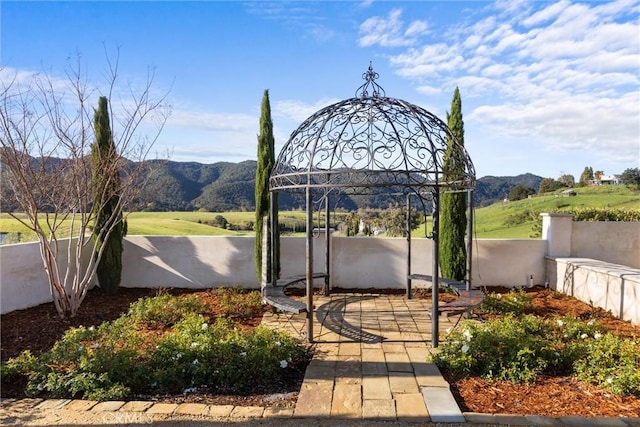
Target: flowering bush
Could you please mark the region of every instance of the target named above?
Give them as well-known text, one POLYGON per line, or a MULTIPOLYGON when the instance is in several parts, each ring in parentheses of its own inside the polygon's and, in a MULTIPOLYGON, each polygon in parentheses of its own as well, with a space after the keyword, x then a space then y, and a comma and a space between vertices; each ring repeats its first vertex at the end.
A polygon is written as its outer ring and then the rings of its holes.
POLYGON ((176 297, 163 294, 156 297, 142 299, 132 305, 128 313, 111 322, 104 322, 97 328, 70 328, 51 350, 36 358, 26 352, 2 365, 2 375, 27 377, 26 394, 30 396, 100 400, 122 400, 138 394, 171 393, 186 393, 203 389, 215 392, 247 392, 276 381, 289 374, 308 359, 307 350, 286 333, 259 327, 249 332, 242 332, 234 321, 224 318, 214 319, 211 323, 202 314, 205 306, 193 296, 176 297), (150 322, 162 322, 165 326, 163 334, 145 332, 145 327, 150 322))
POLYGON ((569 375, 576 374, 578 378, 607 388, 617 394, 629 394, 640 395, 640 346, 637 339, 626 339, 609 334, 604 327, 593 320, 586 322, 573 318, 543 319, 530 315, 519 316, 507 315, 506 317, 482 323, 467 321, 450 334, 447 340, 431 358, 436 365, 459 376, 481 376, 488 379, 518 382, 534 382, 539 375, 569 375))
POLYGON ((521 289, 519 290, 510 290, 507 294, 491 293, 485 296, 481 305, 481 308, 484 312, 494 314, 523 314, 531 309, 531 296, 521 289))

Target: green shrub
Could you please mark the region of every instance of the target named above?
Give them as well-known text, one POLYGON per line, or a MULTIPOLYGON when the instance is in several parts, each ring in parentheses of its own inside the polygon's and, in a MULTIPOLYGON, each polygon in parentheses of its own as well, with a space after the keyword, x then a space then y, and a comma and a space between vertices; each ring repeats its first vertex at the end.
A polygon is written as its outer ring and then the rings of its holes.
POLYGON ((484 312, 494 314, 514 314, 516 315, 523 314, 531 309, 531 305, 532 297, 522 290, 510 290, 507 294, 493 293, 486 295, 481 305, 481 308, 484 312))
POLYGON ((612 221, 635 222, 640 221, 640 210, 636 209, 612 208, 572 208, 570 209, 562 210, 561 212, 573 214, 573 221, 612 221))
POLYGON ((606 332, 595 339, 589 339, 586 343, 586 352, 589 356, 578 360, 575 364, 575 369, 578 379, 609 389, 615 394, 640 396, 640 346, 639 341, 615 336, 606 332))
POLYGON ((128 314, 134 321, 144 322, 175 323, 181 319, 185 313, 192 312, 203 313, 206 309, 206 305, 199 299, 197 295, 190 294, 177 296, 173 296, 164 291, 159 291, 158 296, 142 298, 131 305, 128 314))
POLYGON ((247 392, 258 386, 275 381, 291 363, 296 364, 306 355, 305 350, 296 343, 294 339, 283 333, 260 327, 248 334, 240 332, 231 321, 220 319, 212 325, 203 322, 203 318, 191 316, 176 325, 175 333, 168 335, 159 341, 149 363, 152 371, 151 383, 158 392, 180 392, 186 387, 199 387, 204 386, 221 392, 247 392))
MULTIPOLYGON (((79 398, 97 400, 121 400, 143 393, 181 393, 196 387, 225 392, 247 392, 276 381, 309 356, 306 349, 285 333, 260 327, 250 332, 242 332, 233 320, 220 318, 211 323, 200 313, 205 308, 195 295, 171 296, 165 293, 155 297, 142 299, 133 304, 127 314, 111 322, 104 322, 98 328, 72 327, 49 351, 36 358, 27 351, 2 365, 2 376, 7 378, 23 375, 27 380, 26 395, 54 398, 79 398), (146 335, 135 327, 140 323, 149 321, 173 324, 162 336, 146 335)), ((237 297, 248 307, 252 307, 255 296, 229 290, 230 301, 237 297)), ((247 307, 240 311, 246 314, 247 307)))
POLYGON ((232 318, 247 319, 252 318, 259 315, 263 312, 262 297, 260 293, 256 291, 245 292, 241 287, 233 287, 231 288, 218 288, 215 292, 219 298, 222 309, 222 314, 226 317, 232 318))
POLYGON ((491 379, 509 380, 515 382, 531 382, 547 369, 555 349, 550 346, 547 338, 550 334, 551 326, 535 316, 528 315, 520 318, 510 316, 481 324, 466 321, 462 328, 451 333, 448 340, 433 357, 433 362, 441 368, 450 369, 458 374, 470 376, 476 375, 491 379))
POLYGON ((479 376, 494 380, 506 380, 518 383, 535 381, 540 374, 555 375, 575 375, 580 379, 608 389, 617 394, 640 395, 640 345, 637 340, 617 337, 607 332, 603 326, 593 320, 587 322, 569 317, 554 319, 543 319, 530 315, 516 317, 509 315, 503 318, 482 323, 468 321, 450 334, 448 339, 431 358, 436 365, 459 376, 479 376))

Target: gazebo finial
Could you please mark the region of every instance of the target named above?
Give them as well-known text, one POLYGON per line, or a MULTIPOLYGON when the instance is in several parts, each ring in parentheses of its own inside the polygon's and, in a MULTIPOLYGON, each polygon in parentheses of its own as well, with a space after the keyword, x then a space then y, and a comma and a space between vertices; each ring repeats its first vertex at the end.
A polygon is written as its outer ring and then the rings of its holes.
POLYGON ((384 89, 378 84, 374 81, 379 78, 379 74, 373 70, 372 62, 371 60, 367 71, 363 73, 362 77, 366 82, 356 90, 356 97, 364 98, 369 97, 369 89, 371 86, 372 92, 372 97, 386 96, 384 89))

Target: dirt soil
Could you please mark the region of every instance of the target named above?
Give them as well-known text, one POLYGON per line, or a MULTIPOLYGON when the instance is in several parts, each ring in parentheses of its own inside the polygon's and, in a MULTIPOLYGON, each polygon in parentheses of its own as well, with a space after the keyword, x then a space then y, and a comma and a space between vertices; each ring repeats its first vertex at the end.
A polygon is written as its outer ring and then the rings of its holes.
MULTIPOLYGON (((606 391, 567 377, 556 377, 544 378, 531 385, 516 385, 505 382, 489 382, 480 378, 454 379, 445 372, 445 376, 451 384, 452 390, 463 410, 482 413, 534 414, 548 416, 570 415, 596 417, 614 417, 621 416, 640 417, 640 397, 618 397, 606 391)), ((115 319, 128 308, 130 303, 141 297, 155 295, 157 290, 122 288, 116 296, 107 296, 99 289, 90 290, 77 316, 72 319, 60 320, 52 303, 6 314, 0 317, 1 333, 0 358, 4 361, 27 348, 37 355, 51 348, 54 342, 61 337, 68 327, 82 325, 86 326, 97 325, 104 321, 115 319)), ((640 328, 614 318, 606 312, 550 290, 536 288, 527 291, 533 296, 533 313, 546 317, 569 315, 584 319, 595 318, 616 334, 631 337, 640 337, 640 328)), ((163 401, 237 405, 294 406, 304 375, 302 367, 297 374, 269 390, 260 390, 248 396, 195 394, 175 396, 138 396, 142 398, 163 401)), ((22 397, 22 384, 6 384, 2 383, 1 397, 22 397)), ((174 294, 189 292, 206 294, 206 298, 215 299, 215 293, 201 291, 169 290, 174 294)), ((257 317, 244 323, 246 328, 252 328, 260 323, 261 317, 257 317)), ((500 288, 487 288, 492 292, 508 292, 500 288)))

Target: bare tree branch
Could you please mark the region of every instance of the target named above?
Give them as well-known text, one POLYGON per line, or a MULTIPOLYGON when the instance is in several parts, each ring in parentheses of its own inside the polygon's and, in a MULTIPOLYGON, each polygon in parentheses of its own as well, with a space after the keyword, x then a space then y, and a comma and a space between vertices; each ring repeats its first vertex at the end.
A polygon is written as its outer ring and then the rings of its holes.
MULTIPOLYGON (((27 84, 14 78, 0 84, 0 162, 3 188, 0 192, 0 208, 11 215, 35 234, 39 242, 41 256, 56 308, 62 317, 75 315, 93 280, 102 249, 96 246, 97 239, 92 238, 91 229, 98 206, 94 206, 94 191, 101 191, 103 195, 98 200, 109 200, 112 183, 104 182, 99 188, 91 189, 91 146, 94 142, 93 109, 99 90, 90 85, 81 66, 81 56, 78 55, 76 64, 66 70, 66 80, 62 82, 55 79, 51 73, 34 74, 27 84)), ((121 180, 120 199, 105 227, 97 231, 98 237, 107 238, 121 219, 125 219, 124 210, 138 198, 152 171, 146 158, 161 132, 170 113, 170 107, 165 104, 167 93, 152 100, 153 73, 149 73, 145 82, 138 91, 129 83, 126 92, 119 91, 118 73, 119 57, 112 60, 107 56, 107 91, 112 119, 116 161, 106 163, 121 180), (139 135, 150 126, 155 128, 149 135, 139 135), (119 93, 127 93, 126 99, 119 97, 119 93)))

